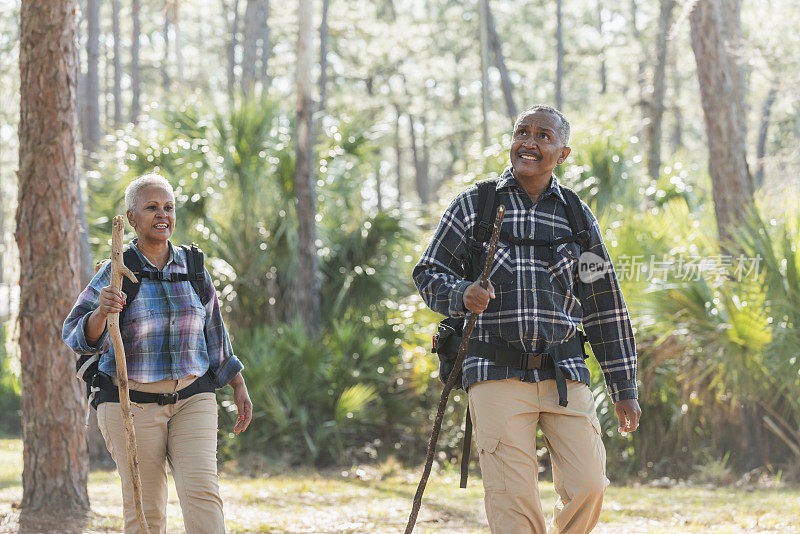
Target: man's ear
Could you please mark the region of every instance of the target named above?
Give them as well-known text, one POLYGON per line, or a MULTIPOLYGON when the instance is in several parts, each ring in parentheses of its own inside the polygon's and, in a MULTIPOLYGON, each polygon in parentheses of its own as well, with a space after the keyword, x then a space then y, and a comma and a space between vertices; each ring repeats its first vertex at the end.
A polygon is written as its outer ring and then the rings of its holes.
POLYGON ((126 215, 128 222, 132 228, 135 228, 133 214, 130 210, 126 210, 126 215))
POLYGON ((564 147, 561 152, 560 156, 557 160, 557 164, 562 164, 566 159, 570 153, 572 148, 568 147, 564 147))

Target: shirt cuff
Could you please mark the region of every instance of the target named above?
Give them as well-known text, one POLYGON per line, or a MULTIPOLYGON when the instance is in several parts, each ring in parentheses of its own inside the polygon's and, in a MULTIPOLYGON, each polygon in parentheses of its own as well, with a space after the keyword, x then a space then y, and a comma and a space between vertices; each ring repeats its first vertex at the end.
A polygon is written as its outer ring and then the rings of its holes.
POLYGON ((241 361, 234 355, 233 355, 223 361, 215 373, 216 381, 215 387, 218 389, 223 387, 229 383, 238 373, 242 371, 244 367, 241 361))
POLYGON ((91 313, 88 313, 79 320, 76 333, 77 342, 80 354, 92 354, 103 353, 108 349, 109 339, 107 324, 104 328, 103 332, 97 341, 94 345, 89 345, 89 344, 85 336, 85 327, 91 313))
POLYGON ((637 388, 635 380, 620 380, 607 383, 607 388, 613 402, 616 402, 620 400, 637 399, 637 388))
POLYGON ((456 283, 454 287, 450 290, 449 299, 448 316, 453 317, 464 316, 466 312, 463 299, 465 290, 473 283, 471 282, 462 280, 456 283))

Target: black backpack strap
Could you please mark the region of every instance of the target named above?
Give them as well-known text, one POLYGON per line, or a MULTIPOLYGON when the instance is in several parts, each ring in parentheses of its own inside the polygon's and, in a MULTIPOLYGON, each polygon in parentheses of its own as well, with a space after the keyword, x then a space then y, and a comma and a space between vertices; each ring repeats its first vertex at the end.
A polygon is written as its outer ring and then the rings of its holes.
POLYGON ((460 488, 464 489, 467 487, 467 483, 469 468, 469 463, 471 450, 472 432, 472 426, 470 410, 468 405, 466 413, 465 430, 462 446, 461 471, 460 478, 460 488))
POLYGON ((205 306, 209 300, 209 296, 205 286, 204 259, 204 254, 197 244, 193 243, 190 245, 183 245, 180 247, 184 250, 187 262, 187 271, 189 281, 197 295, 200 297, 201 303, 205 306))
POLYGON ((120 315, 120 323, 131 303, 136 297, 141 286, 141 274, 143 266, 138 254, 132 247, 126 245, 123 255, 123 264, 132 271, 140 282, 136 284, 123 275, 122 287, 122 291, 126 296, 126 303, 120 315))
POLYGON ((478 199, 476 209, 477 217, 472 229, 472 237, 468 241, 468 247, 469 253, 467 274, 470 280, 476 280, 480 273, 480 257, 483 251, 483 243, 490 239, 493 226, 496 196, 497 179, 480 181, 477 185, 478 199))
MULTIPOLYGON (((567 204, 566 212, 570 227, 573 235, 573 239, 567 239, 577 241, 583 253, 588 247, 589 239, 589 229, 587 228, 586 219, 580 199, 576 193, 570 188, 560 185, 560 188, 566 200, 567 204)), ((553 242, 554 245, 562 244, 558 240, 553 242)))

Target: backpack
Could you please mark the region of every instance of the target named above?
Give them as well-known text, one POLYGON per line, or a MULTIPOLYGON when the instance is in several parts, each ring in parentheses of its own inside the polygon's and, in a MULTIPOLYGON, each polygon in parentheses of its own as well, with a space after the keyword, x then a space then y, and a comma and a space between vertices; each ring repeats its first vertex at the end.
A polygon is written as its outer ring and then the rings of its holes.
MULTIPOLYGON (((468 253, 464 261, 466 278, 470 281, 476 281, 481 273, 480 257, 483 250, 483 244, 491 238, 495 213, 497 208, 496 189, 497 179, 483 180, 477 184, 478 196, 477 212, 479 216, 472 230, 472 235, 468 239, 468 253)), ((538 246, 546 246, 552 249, 559 245, 569 242, 578 242, 582 254, 588 247, 589 233, 580 199, 572 189, 559 185, 567 203, 567 216, 572 235, 551 241, 539 239, 519 238, 504 230, 500 231, 500 240, 515 245, 538 246)), ((448 317, 440 321, 436 334, 433 338, 432 350, 439 358, 439 377, 442 382, 446 383, 457 355, 457 345, 452 342, 461 337, 465 321, 465 317, 448 317)), ((456 382, 456 389, 462 388, 460 376, 456 382)), ((457 372, 461 374, 460 368, 457 372)))
MULTIPOLYGON (((141 283, 131 282, 127 277, 123 277, 122 291, 126 296, 126 305, 120 313, 120 322, 139 291, 143 279, 159 280, 172 282, 189 281, 193 289, 200 299, 204 307, 210 299, 205 283, 204 262, 204 255, 197 245, 193 243, 189 245, 182 245, 178 248, 184 250, 187 263, 187 273, 165 273, 158 271, 144 270, 142 262, 136 250, 128 246, 123 253, 123 262, 134 274, 141 283)), ((95 394, 99 389, 96 378, 99 372, 99 364, 100 354, 79 355, 76 364, 76 375, 86 383, 86 393, 91 405, 96 408, 95 394)), ((110 260, 105 260, 97 264, 97 270, 105 264, 110 260)))

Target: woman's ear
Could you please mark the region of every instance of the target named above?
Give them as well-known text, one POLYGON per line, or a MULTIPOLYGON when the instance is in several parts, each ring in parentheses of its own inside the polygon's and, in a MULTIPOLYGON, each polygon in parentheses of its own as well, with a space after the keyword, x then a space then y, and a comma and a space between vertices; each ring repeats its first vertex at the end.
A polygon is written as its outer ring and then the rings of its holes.
POLYGON ((557 164, 562 164, 570 153, 572 148, 568 147, 564 147, 562 150, 560 155, 557 161, 557 164))
POLYGON ((133 213, 129 210, 126 210, 126 215, 128 222, 132 228, 136 229, 136 225, 133 217, 133 213))

